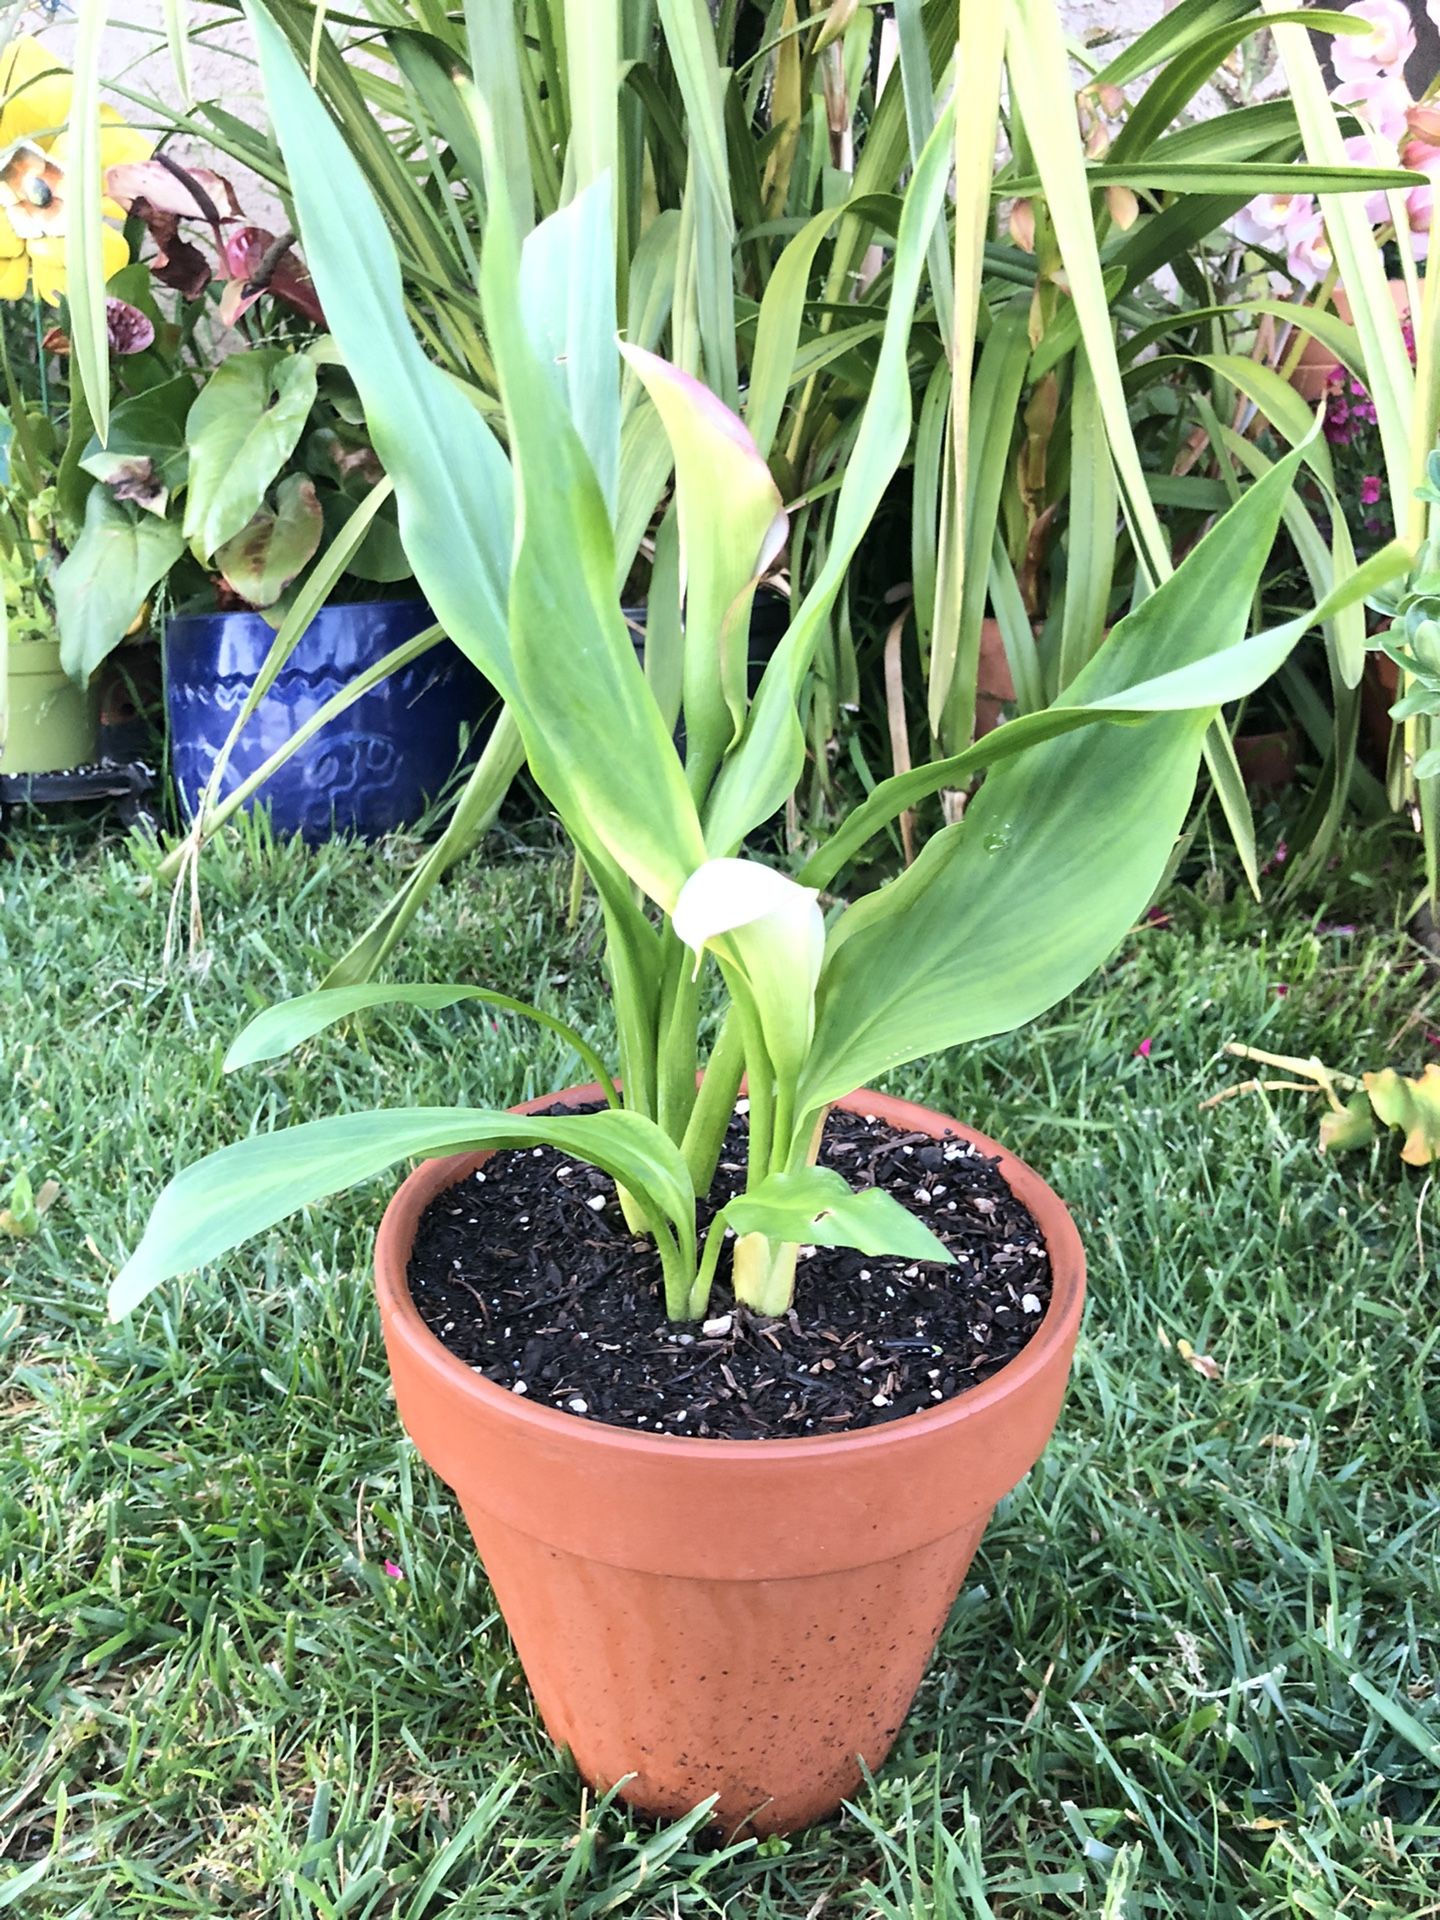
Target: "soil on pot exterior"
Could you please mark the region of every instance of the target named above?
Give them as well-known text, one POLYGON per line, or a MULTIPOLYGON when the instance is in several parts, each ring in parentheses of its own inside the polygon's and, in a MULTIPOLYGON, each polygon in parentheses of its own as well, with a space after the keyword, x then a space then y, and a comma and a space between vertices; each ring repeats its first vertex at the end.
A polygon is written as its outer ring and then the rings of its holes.
MULTIPOLYGON (((833 1111, 819 1158, 858 1187, 879 1184, 926 1220, 957 1260, 951 1267, 822 1248, 801 1252, 793 1308, 781 1319, 762 1318, 734 1303, 725 1253, 704 1324, 673 1325, 665 1319, 658 1255, 628 1233, 608 1178, 552 1149, 497 1152, 477 1174, 436 1198, 420 1221, 408 1268, 410 1293, 424 1322, 453 1354, 500 1387, 576 1416, 645 1432, 736 1439, 788 1438, 869 1428, 935 1406, 987 1378, 1021 1351, 1038 1328, 1050 1297, 1049 1261, 1037 1226, 990 1160, 963 1141, 901 1133, 864 1116, 833 1111)), ((719 1205, 743 1187, 744 1121, 737 1117, 730 1130, 711 1198, 719 1205)))

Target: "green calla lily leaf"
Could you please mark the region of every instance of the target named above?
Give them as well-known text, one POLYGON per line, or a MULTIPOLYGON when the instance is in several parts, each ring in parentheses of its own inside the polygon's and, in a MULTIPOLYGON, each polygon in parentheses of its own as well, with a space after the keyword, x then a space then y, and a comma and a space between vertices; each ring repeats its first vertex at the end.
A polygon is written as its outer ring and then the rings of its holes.
POLYGON ((866 1254, 952 1264, 954 1258, 927 1225, 882 1188, 853 1189, 834 1169, 811 1167, 791 1172, 772 1173, 750 1193, 735 1198, 725 1208, 725 1221, 738 1235, 757 1234, 775 1241, 852 1248, 866 1254))

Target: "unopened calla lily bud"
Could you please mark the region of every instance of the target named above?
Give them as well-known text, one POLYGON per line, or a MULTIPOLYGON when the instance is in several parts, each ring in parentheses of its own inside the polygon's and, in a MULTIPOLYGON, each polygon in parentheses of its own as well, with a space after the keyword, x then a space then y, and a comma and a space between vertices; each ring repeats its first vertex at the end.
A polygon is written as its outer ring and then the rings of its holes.
POLYGON ((738 969, 751 987, 772 1060, 779 1072, 795 1072, 807 1051, 813 1031, 814 997, 824 952, 825 929, 816 891, 757 861, 719 857, 696 869, 683 885, 672 916, 676 936, 698 956, 708 947, 738 969))

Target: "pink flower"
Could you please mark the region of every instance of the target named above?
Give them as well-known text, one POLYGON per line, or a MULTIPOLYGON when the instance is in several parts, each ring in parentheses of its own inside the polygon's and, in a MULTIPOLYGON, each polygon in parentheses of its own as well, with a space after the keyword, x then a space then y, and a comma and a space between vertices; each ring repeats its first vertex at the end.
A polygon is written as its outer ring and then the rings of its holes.
POLYGON ((1284 865, 1288 857, 1288 844, 1282 840, 1278 842, 1269 860, 1264 863, 1261 869, 1261 873, 1267 873, 1280 866, 1284 865))
POLYGON ((1336 34, 1330 46, 1332 65, 1338 81, 1349 82, 1380 74, 1395 74, 1402 70, 1417 46, 1416 35, 1405 0, 1356 0, 1342 11, 1349 17, 1367 22, 1370 30, 1363 35, 1336 34))
POLYGON ((383 1564, 383 1571, 387 1577, 397 1580, 403 1580, 405 1576, 401 1567, 391 1560, 386 1559, 383 1564))
POLYGON ((1149 1059, 1153 1045, 1153 1040, 1150 1036, 1140 1041, 1135 1050, 1135 1056, 1144 1059, 1149 1059))
POLYGON ((1407 168, 1427 175, 1425 183, 1412 188, 1406 196, 1406 210, 1412 231, 1414 255, 1419 260, 1425 259, 1428 251, 1435 183, 1440 179, 1440 147, 1417 135, 1407 141, 1401 151, 1401 163, 1407 168))
POLYGON ((1360 491, 1360 503, 1365 506, 1377 505, 1382 496, 1382 483, 1380 477, 1375 475, 1366 475, 1362 477, 1360 491))
POLYGON ((1277 997, 1284 997, 1288 995, 1289 989, 1288 984, 1282 983, 1274 986, 1273 991, 1277 997))
MULTIPOLYGON (((1347 138, 1343 143, 1348 160, 1357 167, 1382 169, 1395 167, 1399 163, 1396 143, 1377 134, 1364 133, 1347 138)), ((1390 215, 1385 189, 1377 189, 1365 196, 1363 204, 1367 221, 1374 227, 1389 221, 1390 215)))
POLYGON ((1161 928, 1168 927, 1171 923, 1171 915, 1160 906, 1153 906, 1146 911, 1145 919, 1148 924, 1161 928))
POLYGON ((1305 193, 1258 195, 1232 218, 1231 227, 1242 244, 1276 251, 1284 249, 1284 237, 1292 222, 1308 220, 1315 212, 1315 202, 1312 195, 1305 193))
POLYGON ((1335 103, 1350 108, 1371 131, 1398 145, 1406 136, 1408 115, 1413 106, 1408 86, 1401 75, 1368 74, 1337 85, 1332 97, 1335 103))
POLYGON ((107 331, 108 342, 111 352, 118 356, 128 356, 144 351, 154 343, 155 331, 153 324, 145 314, 135 307, 117 298, 109 298, 106 303, 107 331))
POLYGON ((1287 265, 1293 281, 1300 287, 1309 288, 1318 284, 1331 270, 1333 259, 1322 216, 1317 210, 1305 218, 1294 221, 1287 226, 1288 249, 1287 265))

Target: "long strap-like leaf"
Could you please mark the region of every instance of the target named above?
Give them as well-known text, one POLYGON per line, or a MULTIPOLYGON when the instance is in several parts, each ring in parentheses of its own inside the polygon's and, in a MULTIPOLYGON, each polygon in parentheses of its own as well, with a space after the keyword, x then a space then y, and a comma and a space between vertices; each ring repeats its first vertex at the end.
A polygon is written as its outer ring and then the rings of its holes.
POLYGON ((107 441, 109 420, 110 380, 103 253, 102 168, 100 145, 100 56, 108 12, 108 0, 86 0, 80 11, 75 50, 74 80, 70 113, 70 150, 66 187, 68 201, 65 246, 73 369, 85 392, 95 432, 102 445, 107 441))

